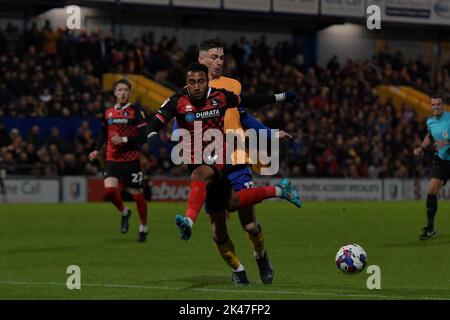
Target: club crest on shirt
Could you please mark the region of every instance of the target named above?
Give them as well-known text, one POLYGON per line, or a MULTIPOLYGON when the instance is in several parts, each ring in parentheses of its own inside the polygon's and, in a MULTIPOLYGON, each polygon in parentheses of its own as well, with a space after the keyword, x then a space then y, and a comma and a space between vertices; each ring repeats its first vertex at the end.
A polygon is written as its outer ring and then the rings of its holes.
POLYGON ((212 104, 213 106, 217 106, 219 102, 217 101, 219 100, 217 100, 213 98, 214 99, 211 99, 212 104))

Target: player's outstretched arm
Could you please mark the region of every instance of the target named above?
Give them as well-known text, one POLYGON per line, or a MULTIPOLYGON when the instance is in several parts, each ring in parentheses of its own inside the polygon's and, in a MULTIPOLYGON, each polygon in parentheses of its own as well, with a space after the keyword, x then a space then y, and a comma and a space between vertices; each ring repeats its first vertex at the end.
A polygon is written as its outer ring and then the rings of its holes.
POLYGON ((296 93, 292 91, 287 91, 282 93, 276 94, 261 94, 241 95, 237 95, 230 91, 223 89, 218 89, 225 94, 227 104, 226 108, 231 108, 238 107, 239 111, 241 112, 245 111, 245 108, 256 108, 261 107, 279 102, 287 101, 293 104, 298 104, 298 97, 296 93))
POLYGON ((159 131, 168 123, 169 123, 172 118, 176 116, 176 107, 179 99, 179 95, 174 95, 169 98, 162 104, 157 113, 146 129, 147 144, 152 145, 159 136, 159 131))
POLYGON ((155 116, 150 123, 147 129, 147 143, 151 145, 153 144, 159 135, 159 131, 166 125, 166 122, 163 122, 159 117, 155 116))
POLYGON ((431 137, 429 133, 428 133, 418 147, 414 148, 413 152, 415 156, 422 156, 424 152, 424 151, 431 143, 431 137))
POLYGON ((288 91, 281 93, 272 95, 262 94, 244 95, 240 95, 240 101, 237 107, 241 109, 244 108, 256 108, 275 103, 280 102, 286 101, 298 106, 298 97, 296 93, 292 91, 288 91))

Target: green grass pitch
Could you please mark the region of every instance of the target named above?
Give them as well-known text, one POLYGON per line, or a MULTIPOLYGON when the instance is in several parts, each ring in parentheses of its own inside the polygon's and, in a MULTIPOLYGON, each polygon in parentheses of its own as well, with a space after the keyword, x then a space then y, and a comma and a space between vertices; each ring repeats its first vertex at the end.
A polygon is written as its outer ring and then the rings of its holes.
POLYGON ((149 237, 147 243, 137 243, 138 216, 134 204, 129 204, 133 211, 130 230, 125 236, 119 233, 119 214, 108 204, 0 205, 0 299, 284 299, 450 299, 450 226, 449 203, 440 202, 436 222, 437 238, 424 242, 417 239, 425 222, 424 202, 381 203, 373 202, 306 202, 301 210, 282 202, 267 202, 257 206, 257 215, 264 229, 267 248, 275 271, 275 279, 272 285, 261 284, 251 248, 235 214, 229 218, 229 232, 241 260, 247 270, 251 285, 247 287, 234 287, 231 282, 231 271, 213 248, 207 217, 202 212, 194 228, 192 238, 187 242, 181 241, 173 222, 175 214, 183 211, 185 203, 149 203, 149 237), (381 269, 381 290, 368 290, 366 286, 368 275, 365 270, 360 275, 350 276, 339 273, 334 263, 335 254, 341 245, 358 242, 368 253, 368 265, 378 265, 381 269), (67 276, 66 270, 69 265, 78 265, 81 269, 81 290, 69 290, 66 286, 67 276))

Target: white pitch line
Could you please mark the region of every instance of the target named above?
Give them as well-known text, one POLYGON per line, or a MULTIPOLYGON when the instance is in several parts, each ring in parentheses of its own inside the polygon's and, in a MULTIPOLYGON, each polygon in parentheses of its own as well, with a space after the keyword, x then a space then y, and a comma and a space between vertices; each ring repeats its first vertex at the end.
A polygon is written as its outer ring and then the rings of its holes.
MULTIPOLYGON (((450 298, 429 297, 425 296, 418 297, 386 295, 380 294, 354 294, 350 293, 346 294, 339 293, 321 292, 312 290, 300 292, 286 291, 274 291, 252 290, 215 289, 207 288, 188 288, 172 287, 154 286, 134 285, 112 284, 81 283, 81 286, 93 287, 112 288, 146 289, 167 290, 189 290, 203 292, 232 293, 276 294, 283 295, 307 295, 326 296, 343 297, 341 298, 350 297, 377 298, 394 299, 411 299, 434 300, 450 300, 450 298)), ((0 281, 0 284, 11 285, 38 286, 66 286, 66 283, 52 282, 35 282, 13 281, 0 281)))

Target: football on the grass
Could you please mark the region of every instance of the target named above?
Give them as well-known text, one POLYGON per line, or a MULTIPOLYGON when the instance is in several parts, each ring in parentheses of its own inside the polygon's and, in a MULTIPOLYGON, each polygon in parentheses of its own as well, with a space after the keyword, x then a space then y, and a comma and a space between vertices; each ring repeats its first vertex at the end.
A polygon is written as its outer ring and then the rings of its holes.
POLYGON ((365 267, 367 263, 367 255, 364 249, 360 245, 356 244, 349 244, 340 248, 337 253, 335 260, 337 268, 341 270, 344 274, 356 274, 361 272, 365 267))

